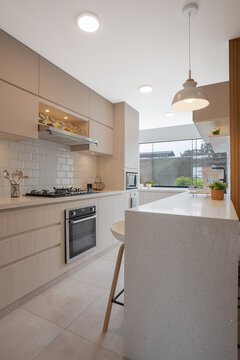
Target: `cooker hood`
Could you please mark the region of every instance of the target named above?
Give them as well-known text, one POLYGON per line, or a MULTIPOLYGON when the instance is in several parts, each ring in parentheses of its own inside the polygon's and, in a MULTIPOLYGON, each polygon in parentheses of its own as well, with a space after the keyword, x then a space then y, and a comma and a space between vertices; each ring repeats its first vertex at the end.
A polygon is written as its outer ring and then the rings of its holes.
POLYGON ((43 124, 38 124, 39 135, 39 139, 44 140, 50 141, 70 146, 86 144, 93 144, 98 145, 98 141, 94 139, 80 135, 72 133, 68 131, 67 131, 43 124))

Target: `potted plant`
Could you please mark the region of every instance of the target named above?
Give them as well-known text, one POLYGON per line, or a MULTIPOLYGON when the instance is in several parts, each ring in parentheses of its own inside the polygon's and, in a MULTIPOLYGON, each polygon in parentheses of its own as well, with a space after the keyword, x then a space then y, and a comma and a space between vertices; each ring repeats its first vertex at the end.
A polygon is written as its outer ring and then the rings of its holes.
POLYGON ((144 186, 148 187, 146 188, 148 189, 152 189, 150 188, 156 184, 151 180, 146 181, 144 182, 144 186))
POLYGON ((212 135, 219 135, 220 133, 220 128, 216 128, 212 129, 212 135))
POLYGON ((213 183, 209 185, 209 187, 211 190, 211 199, 214 200, 223 200, 224 198, 224 192, 225 190, 228 186, 228 184, 221 181, 214 181, 213 183))

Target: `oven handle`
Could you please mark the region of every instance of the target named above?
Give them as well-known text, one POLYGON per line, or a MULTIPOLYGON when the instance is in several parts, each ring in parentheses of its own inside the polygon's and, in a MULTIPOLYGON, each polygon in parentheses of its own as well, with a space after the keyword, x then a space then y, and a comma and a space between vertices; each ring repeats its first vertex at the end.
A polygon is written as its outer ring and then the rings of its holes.
POLYGON ((70 220, 70 223, 74 225, 79 223, 82 222, 87 221, 91 219, 97 218, 97 215, 93 215, 95 216, 87 217, 82 219, 76 220, 70 220))

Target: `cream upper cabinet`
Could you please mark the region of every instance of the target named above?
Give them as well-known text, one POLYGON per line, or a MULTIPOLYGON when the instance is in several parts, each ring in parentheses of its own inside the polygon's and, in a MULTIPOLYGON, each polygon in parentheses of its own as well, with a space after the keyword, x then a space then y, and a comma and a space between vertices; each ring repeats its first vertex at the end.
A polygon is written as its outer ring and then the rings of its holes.
POLYGON ((136 169, 136 171, 139 167, 139 114, 137 111, 127 104, 125 104, 125 159, 125 168, 128 169, 136 169))
POLYGON ((39 87, 39 96, 51 101, 68 109, 74 111, 87 117, 89 117, 89 88, 62 70, 44 58, 40 57, 39 87))
POLYGON ((90 138, 92 138, 98 140, 98 145, 91 144, 89 148, 90 150, 91 151, 99 153, 108 155, 112 155, 113 153, 113 129, 110 128, 94 121, 90 120, 89 123, 89 134, 90 138))
POLYGON ((31 139, 38 139, 38 97, 16 87, 6 83, 0 80, 0 107, 1 111, 0 132, 0 138, 11 140, 21 140, 30 138, 31 139))
POLYGON ((0 30, 0 47, 1 51, 0 62, 0 79, 2 79, 21 88, 25 89, 35 94, 38 94, 38 81, 39 59, 39 55, 17 40, 2 30, 0 30))
POLYGON ((94 120, 110 127, 113 127, 113 104, 109 101, 103 97, 92 90, 90 90, 90 118, 94 120))

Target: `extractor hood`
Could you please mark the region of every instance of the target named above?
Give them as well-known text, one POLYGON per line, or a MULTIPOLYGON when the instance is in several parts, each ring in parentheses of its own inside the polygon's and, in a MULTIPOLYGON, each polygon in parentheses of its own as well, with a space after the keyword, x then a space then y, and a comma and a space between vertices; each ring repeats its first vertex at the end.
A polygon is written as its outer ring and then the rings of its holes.
POLYGON ((76 145, 89 144, 93 144, 98 145, 98 141, 84 136, 72 133, 68 131, 67 131, 43 124, 38 124, 39 135, 39 139, 44 140, 50 141, 70 146, 76 145))

